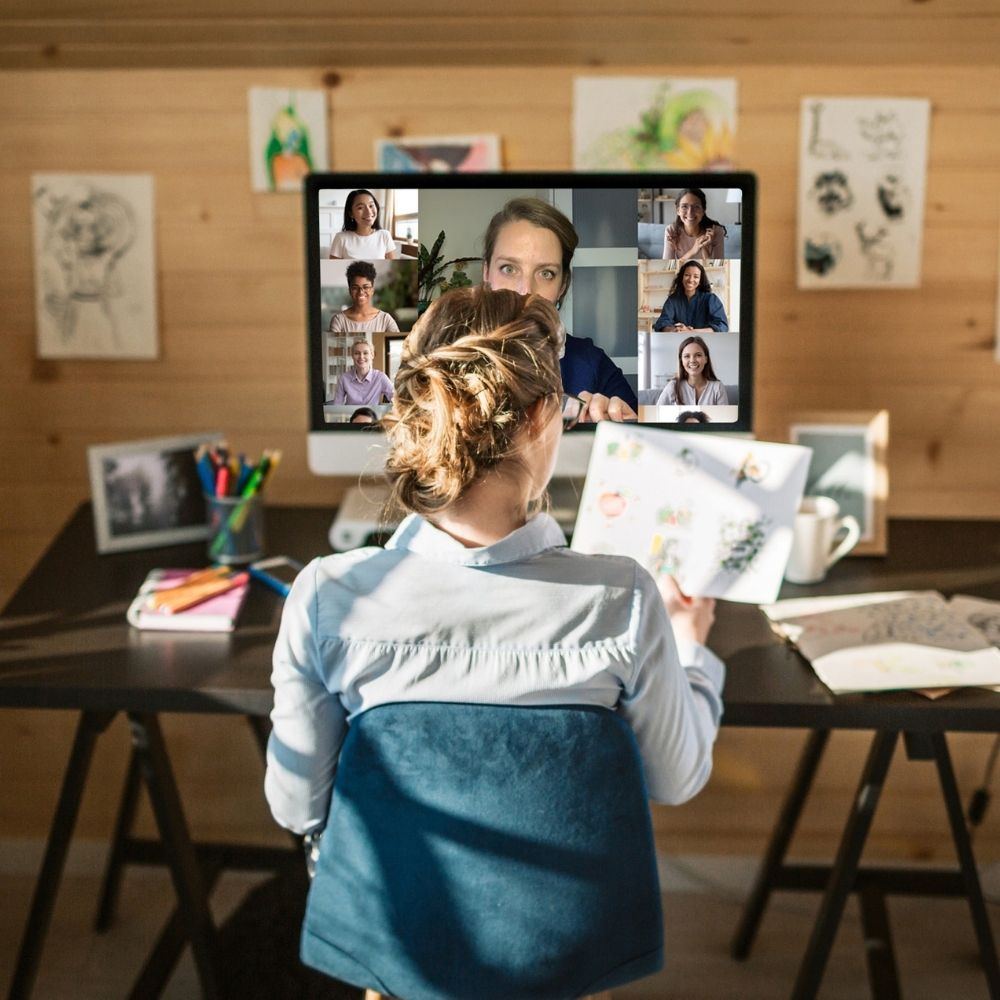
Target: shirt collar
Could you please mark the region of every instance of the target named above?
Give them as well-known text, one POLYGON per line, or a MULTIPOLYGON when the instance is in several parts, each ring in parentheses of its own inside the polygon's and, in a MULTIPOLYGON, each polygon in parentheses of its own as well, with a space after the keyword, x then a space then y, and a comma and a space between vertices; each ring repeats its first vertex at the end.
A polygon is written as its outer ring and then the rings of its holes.
POLYGON ((367 374, 363 377, 359 377, 355 369, 352 364, 350 371, 356 382, 368 382, 372 380, 375 371, 374 367, 370 368, 367 374))
POLYGON ((551 548, 566 546, 565 536, 555 520, 548 514, 538 513, 524 525, 492 545, 483 547, 469 548, 419 515, 409 514, 386 544, 384 548, 407 551, 436 560, 458 565, 487 566, 520 561, 551 548))

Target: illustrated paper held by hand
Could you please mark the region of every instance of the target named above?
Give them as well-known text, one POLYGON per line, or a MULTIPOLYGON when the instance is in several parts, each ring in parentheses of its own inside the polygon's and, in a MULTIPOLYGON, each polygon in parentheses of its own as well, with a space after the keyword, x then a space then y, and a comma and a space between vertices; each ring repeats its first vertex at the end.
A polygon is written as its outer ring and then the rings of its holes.
POLYGON ((607 423, 598 426, 571 547, 578 551, 631 555, 655 576, 672 575, 685 593, 751 603, 773 602, 778 593, 790 550, 794 518, 804 490, 810 451, 803 447, 607 423))

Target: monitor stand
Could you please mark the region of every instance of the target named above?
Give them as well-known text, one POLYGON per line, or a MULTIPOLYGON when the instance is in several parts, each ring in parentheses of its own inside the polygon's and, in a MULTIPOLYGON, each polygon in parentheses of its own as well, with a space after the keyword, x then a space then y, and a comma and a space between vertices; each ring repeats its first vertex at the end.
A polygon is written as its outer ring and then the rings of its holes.
MULTIPOLYGON (((349 488, 339 506, 329 531, 329 542, 334 551, 342 552, 365 545, 374 534, 391 533, 398 525, 402 517, 401 513, 393 516, 386 510, 389 493, 387 484, 377 481, 371 481, 349 488)), ((568 536, 572 533, 583 488, 583 479, 557 476, 549 483, 550 512, 568 536)))
POLYGON ((329 531, 329 541, 334 551, 343 552, 365 545, 370 537, 376 533, 391 532, 397 527, 401 517, 389 517, 386 510, 389 493, 387 483, 376 481, 368 481, 349 488, 338 507, 329 531))

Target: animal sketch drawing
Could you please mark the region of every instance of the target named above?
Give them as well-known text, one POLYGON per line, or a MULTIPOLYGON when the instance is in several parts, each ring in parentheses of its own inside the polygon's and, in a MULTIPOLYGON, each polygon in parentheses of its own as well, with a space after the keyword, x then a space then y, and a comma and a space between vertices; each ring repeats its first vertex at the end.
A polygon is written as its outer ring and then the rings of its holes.
POLYGON ((811 156, 823 159, 844 160, 849 158, 849 153, 842 145, 833 140, 822 136, 822 125, 821 121, 825 105, 821 102, 815 102, 809 105, 809 112, 811 119, 808 146, 808 151, 811 156))
POLYGON ((869 117, 859 116, 857 120, 860 135, 868 144, 866 154, 869 160, 879 160, 884 159, 897 160, 902 157, 905 132, 897 112, 876 112, 869 117))
POLYGON ((858 222, 855 227, 859 242, 861 252, 865 258, 868 277, 879 280, 886 280, 892 276, 895 258, 895 249, 889 241, 889 231, 884 227, 880 227, 874 233, 870 233, 864 222, 858 222))
POLYGON ((822 212, 827 215, 834 215, 847 209, 854 203, 854 196, 847 177, 842 170, 832 170, 822 172, 816 176, 810 194, 822 212))

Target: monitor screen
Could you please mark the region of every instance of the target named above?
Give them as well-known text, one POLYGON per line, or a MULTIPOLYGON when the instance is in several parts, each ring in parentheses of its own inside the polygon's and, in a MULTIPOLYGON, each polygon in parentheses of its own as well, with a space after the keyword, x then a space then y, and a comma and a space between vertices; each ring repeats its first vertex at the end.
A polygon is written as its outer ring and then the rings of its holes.
MULTIPOLYGON (((753 348, 755 177, 747 173, 651 174, 367 174, 319 173, 305 179, 305 200, 310 416, 309 461, 314 472, 343 474, 380 472, 378 419, 387 409, 403 340, 428 302, 457 284, 489 284, 535 291, 557 301, 568 337, 561 365, 566 392, 595 391, 624 400, 642 423, 698 432, 751 432, 753 412, 753 348), (492 219, 503 210, 505 222, 492 228, 492 247, 485 246, 492 219)), ((593 425, 582 424, 565 436, 558 473, 584 474, 593 425)))

